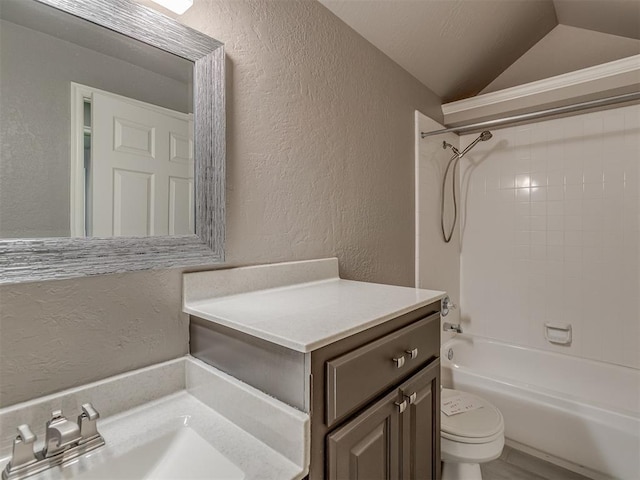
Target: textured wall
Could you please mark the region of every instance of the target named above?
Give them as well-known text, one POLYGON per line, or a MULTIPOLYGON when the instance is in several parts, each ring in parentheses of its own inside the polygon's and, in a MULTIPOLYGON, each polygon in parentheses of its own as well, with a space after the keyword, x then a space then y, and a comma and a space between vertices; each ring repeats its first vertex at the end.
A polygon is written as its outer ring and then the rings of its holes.
POLYGON ((0 138, 2 146, 0 166, 0 238, 41 237, 69 236, 70 232, 70 162, 70 82, 80 83, 165 107, 185 112, 190 111, 189 89, 186 84, 117 59, 3 20, 0 36, 1 51, 0 80, 2 91, 0 98, 1 125, 0 138))
MULTIPOLYGON (((439 118, 440 99, 315 1, 278 2, 198 1, 181 20, 225 43, 228 57, 228 157, 228 210, 227 265, 235 265, 338 256, 344 278, 405 285, 414 284, 414 110, 439 118)), ((1 287, 0 292, 1 324, 0 405, 5 405, 187 353, 187 320, 180 312, 181 272, 174 270, 1 287), (43 365, 50 358, 60 367, 42 374, 43 365), (76 352, 71 346, 89 341, 92 347, 76 352)))
POLYGON ((225 2, 201 1, 185 14, 182 21, 224 42, 229 59, 228 144, 228 258, 230 263, 248 263, 310 258, 337 254, 342 273, 349 278, 412 285, 414 244, 413 205, 414 109, 433 116, 439 115, 439 102, 436 97, 317 2, 225 2))
POLYGON ((182 355, 186 352, 188 340, 188 319, 181 312, 180 271, 168 270, 60 281, 46 282, 0 287, 0 405, 4 406, 72 386, 79 385, 115 374, 182 355))

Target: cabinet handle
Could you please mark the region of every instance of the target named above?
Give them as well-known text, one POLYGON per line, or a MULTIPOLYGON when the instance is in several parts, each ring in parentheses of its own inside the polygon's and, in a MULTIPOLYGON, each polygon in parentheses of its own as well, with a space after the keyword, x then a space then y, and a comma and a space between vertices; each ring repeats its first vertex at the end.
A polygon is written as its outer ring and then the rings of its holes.
POLYGON ((416 348, 412 349, 406 350, 406 353, 409 354, 411 359, 413 359, 417 358, 418 354, 418 348, 416 348))
POLYGON ((407 404, 406 400, 401 401, 403 402, 395 402, 395 404, 398 408, 399 409, 399 413, 403 413, 405 411, 407 404))
POLYGON ((409 395, 405 395, 405 396, 409 403, 411 405, 415 403, 417 397, 417 393, 415 392, 409 395))
POLYGON ((393 362, 395 362, 396 366, 396 368, 401 368, 405 363, 405 359, 404 355, 396 358, 393 358, 393 362))

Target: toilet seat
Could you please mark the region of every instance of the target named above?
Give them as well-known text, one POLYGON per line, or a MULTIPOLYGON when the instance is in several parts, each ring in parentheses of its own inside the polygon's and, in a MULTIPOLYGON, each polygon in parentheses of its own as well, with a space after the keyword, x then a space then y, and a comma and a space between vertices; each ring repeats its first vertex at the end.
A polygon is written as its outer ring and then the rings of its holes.
POLYGON ((503 436, 504 432, 504 420, 500 411, 490 403, 483 399, 474 395, 450 389, 442 389, 442 399, 462 394, 469 397, 478 404, 483 406, 478 409, 454 415, 448 416, 441 412, 441 436, 449 440, 460 443, 479 444, 492 442, 503 436))
POLYGON ((480 444, 489 443, 498 439, 504 436, 504 434, 502 431, 495 434, 489 437, 478 437, 480 438, 458 436, 450 434, 446 432, 441 431, 441 437, 450 440, 454 442, 470 444, 480 444))

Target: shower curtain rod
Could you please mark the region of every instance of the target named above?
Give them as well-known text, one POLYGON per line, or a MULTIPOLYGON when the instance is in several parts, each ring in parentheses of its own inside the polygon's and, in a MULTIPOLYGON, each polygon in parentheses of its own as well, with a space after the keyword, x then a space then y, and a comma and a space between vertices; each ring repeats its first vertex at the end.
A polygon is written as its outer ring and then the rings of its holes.
POLYGON ((464 133, 475 130, 501 126, 508 124, 521 122, 529 120, 533 120, 553 115, 575 112, 591 108, 616 104, 636 100, 640 100, 640 92, 633 92, 631 93, 614 96, 596 100, 588 101, 566 106, 552 108, 544 110, 495 119, 472 124, 446 128, 430 132, 421 132, 421 138, 425 138, 430 136, 452 132, 459 133, 464 133))

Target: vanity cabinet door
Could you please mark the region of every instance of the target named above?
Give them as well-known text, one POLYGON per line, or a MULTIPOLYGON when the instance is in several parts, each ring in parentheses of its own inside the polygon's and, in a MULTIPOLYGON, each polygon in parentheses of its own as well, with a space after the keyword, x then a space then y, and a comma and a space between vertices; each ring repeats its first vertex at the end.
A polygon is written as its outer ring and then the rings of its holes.
POLYGON ((401 415, 398 403, 402 402, 398 389, 394 391, 346 424, 327 436, 327 468, 329 480, 400 480, 401 428, 401 415))
POLYGON ((439 358, 400 386, 400 390, 408 405, 402 417, 403 442, 404 448, 402 460, 403 464, 402 468, 403 480, 409 480, 430 479, 439 480, 441 471, 440 455, 440 364, 439 358))

